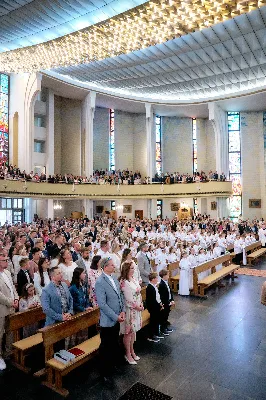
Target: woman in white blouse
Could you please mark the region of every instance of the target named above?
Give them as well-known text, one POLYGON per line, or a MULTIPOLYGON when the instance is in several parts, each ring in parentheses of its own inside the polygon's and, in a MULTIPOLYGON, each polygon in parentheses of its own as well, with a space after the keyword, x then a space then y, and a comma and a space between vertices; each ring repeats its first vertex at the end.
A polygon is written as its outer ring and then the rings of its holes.
POLYGON ((42 291, 44 287, 48 285, 50 282, 49 270, 50 264, 49 260, 46 258, 40 258, 38 265, 38 272, 34 272, 34 286, 36 290, 36 294, 41 298, 42 291))
POLYGON ((78 265, 74 262, 73 261, 71 253, 68 249, 63 249, 65 250, 61 250, 60 255, 59 262, 58 266, 61 270, 63 278, 63 282, 65 282, 69 287, 70 285, 72 280, 74 269, 78 267, 78 265))
POLYGON ((121 270, 122 272, 122 267, 124 262, 132 262, 132 263, 134 267, 134 274, 133 276, 136 282, 138 282, 141 286, 142 280, 140 274, 139 268, 138 268, 137 264, 133 261, 132 257, 132 253, 130 249, 126 248, 126 250, 125 248, 122 255, 121 266, 121 270))

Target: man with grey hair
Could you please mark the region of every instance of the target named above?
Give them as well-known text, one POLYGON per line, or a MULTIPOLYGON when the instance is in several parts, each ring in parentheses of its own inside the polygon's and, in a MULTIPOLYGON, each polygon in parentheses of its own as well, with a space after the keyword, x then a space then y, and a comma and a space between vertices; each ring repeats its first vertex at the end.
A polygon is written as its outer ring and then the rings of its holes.
POLYGON ((148 278, 150 273, 153 272, 150 263, 150 261, 146 253, 147 253, 148 249, 148 245, 145 243, 141 243, 139 247, 139 251, 137 255, 137 262, 141 277, 143 286, 147 286, 149 283, 149 278, 148 278))
POLYGON ((101 342, 99 350, 101 374, 105 382, 109 382, 109 377, 116 361, 119 357, 120 353, 119 346, 119 339, 120 323, 125 320, 125 309, 122 295, 119 283, 115 276, 112 276, 115 267, 112 258, 108 257, 101 260, 101 267, 103 271, 101 275, 96 281, 95 289, 97 301, 100 311, 100 332, 101 342))

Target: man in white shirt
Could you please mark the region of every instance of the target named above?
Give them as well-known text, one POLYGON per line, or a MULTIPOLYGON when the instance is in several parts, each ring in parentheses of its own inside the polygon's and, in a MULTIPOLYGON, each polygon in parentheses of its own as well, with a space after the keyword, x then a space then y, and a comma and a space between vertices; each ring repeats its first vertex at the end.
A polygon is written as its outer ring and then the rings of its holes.
MULTIPOLYGON (((11 314, 15 313, 15 308, 18 308, 18 302, 19 298, 13 283, 11 275, 7 270, 8 260, 5 252, 1 252, 0 255, 0 370, 5 370, 6 366, 4 359, 3 360, 2 345, 3 337, 5 329, 6 317, 11 314)), ((11 351, 12 341, 12 336, 7 332, 6 339, 6 350, 7 352, 11 351)))
POLYGON ((101 258, 107 258, 111 257, 111 253, 109 252, 110 250, 110 245, 108 241, 106 240, 102 240, 100 244, 100 248, 97 253, 97 255, 101 256, 101 258))

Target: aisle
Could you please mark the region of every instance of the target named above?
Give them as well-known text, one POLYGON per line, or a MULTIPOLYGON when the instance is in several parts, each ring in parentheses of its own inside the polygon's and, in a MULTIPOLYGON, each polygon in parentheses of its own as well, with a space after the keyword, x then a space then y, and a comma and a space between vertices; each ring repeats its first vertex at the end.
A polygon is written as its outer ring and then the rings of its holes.
MULTIPOLYGON (((141 359, 137 366, 122 365, 120 374, 115 374, 115 385, 113 389, 109 390, 103 387, 99 380, 98 372, 93 361, 83 367, 78 369, 67 378, 66 386, 70 392, 69 400, 116 400, 137 381, 141 382, 179 400, 225 400, 266 399, 266 308, 260 304, 260 288, 265 279, 241 275, 233 284, 225 280, 226 286, 220 289, 210 289, 207 293, 209 297, 205 300, 193 298, 182 298, 177 295, 177 308, 172 312, 171 319, 177 330, 159 344, 149 343, 139 337, 136 347, 141 359)), ((12 368, 0 375, 0 386, 1 400, 56 400, 61 398, 40 385, 38 381, 12 368)))

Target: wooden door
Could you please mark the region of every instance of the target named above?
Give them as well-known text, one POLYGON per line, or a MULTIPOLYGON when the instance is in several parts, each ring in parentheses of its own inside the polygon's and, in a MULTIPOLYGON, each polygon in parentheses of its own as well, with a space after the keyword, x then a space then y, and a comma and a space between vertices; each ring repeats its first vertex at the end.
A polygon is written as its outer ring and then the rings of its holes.
POLYGON ((135 218, 140 218, 138 219, 143 220, 143 210, 135 210, 135 218))

